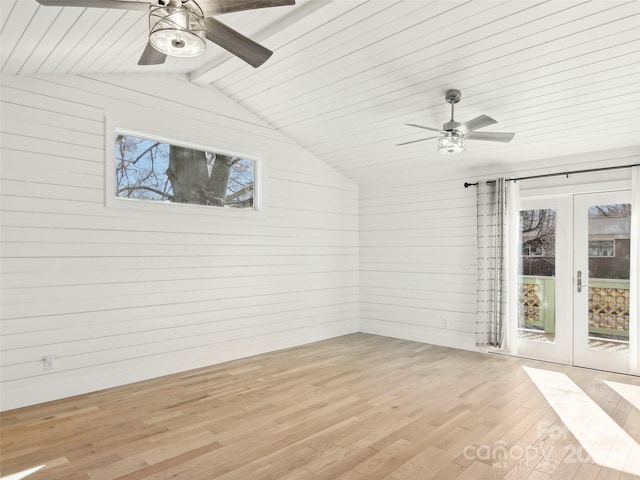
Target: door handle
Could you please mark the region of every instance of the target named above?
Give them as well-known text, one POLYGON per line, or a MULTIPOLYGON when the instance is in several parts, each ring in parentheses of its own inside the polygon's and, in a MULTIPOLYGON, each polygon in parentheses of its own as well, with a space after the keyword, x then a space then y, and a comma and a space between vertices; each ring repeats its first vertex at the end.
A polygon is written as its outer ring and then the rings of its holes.
POLYGON ((590 286, 587 284, 583 284, 582 281, 582 273, 579 269, 577 272, 577 292, 580 293, 582 292, 582 289, 590 286))

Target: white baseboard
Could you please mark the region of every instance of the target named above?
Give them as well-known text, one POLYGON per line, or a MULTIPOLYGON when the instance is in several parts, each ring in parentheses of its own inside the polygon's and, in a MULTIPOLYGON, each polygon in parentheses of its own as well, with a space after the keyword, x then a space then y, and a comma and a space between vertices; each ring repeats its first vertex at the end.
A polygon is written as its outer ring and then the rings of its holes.
POLYGON ((4 385, 1 393, 0 412, 88 393, 191 370, 251 356, 315 342, 358 332, 358 320, 354 319, 328 324, 321 324, 289 331, 238 340, 182 352, 170 352, 165 354, 102 365, 80 370, 73 377, 56 380, 54 375, 8 382, 4 385))
POLYGON ((447 347, 473 351, 479 351, 475 344, 475 337, 472 333, 443 330, 439 330, 421 326, 379 321, 366 319, 360 319, 360 332, 413 341, 447 347))

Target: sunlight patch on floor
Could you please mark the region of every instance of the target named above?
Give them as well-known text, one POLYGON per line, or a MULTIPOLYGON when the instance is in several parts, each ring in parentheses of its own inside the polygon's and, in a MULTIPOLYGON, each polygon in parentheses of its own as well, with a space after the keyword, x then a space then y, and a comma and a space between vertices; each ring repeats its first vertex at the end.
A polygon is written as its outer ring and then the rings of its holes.
POLYGON ((582 390, 566 375, 562 373, 528 367, 523 367, 532 380, 561 420, 580 444, 588 456, 596 463, 601 466, 635 475, 640 475, 640 464, 637 460, 640 456, 640 445, 612 419, 582 390))
POLYGON ((608 381, 603 381, 607 385, 638 410, 640 411, 640 386, 608 381))
POLYGON ((19 480, 23 479, 32 474, 40 470, 45 467, 45 465, 42 465, 35 467, 16 473, 6 476, 0 477, 0 480, 19 480))

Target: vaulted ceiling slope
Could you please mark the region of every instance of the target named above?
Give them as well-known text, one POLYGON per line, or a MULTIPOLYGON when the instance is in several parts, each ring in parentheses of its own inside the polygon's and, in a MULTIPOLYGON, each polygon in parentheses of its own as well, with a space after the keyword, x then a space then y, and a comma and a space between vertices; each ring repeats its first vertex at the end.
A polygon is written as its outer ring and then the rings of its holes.
POLYGON ((224 22, 276 52, 265 64, 256 70, 210 43, 204 55, 191 59, 171 58, 162 66, 140 67, 136 63, 147 40, 146 12, 116 10, 44 7, 32 0, 1 0, 2 74, 180 73, 189 75, 192 82, 215 86, 340 171, 359 182, 404 167, 436 166, 444 162, 467 167, 504 164, 550 157, 636 146, 640 144, 640 2, 636 0, 553 1, 297 0, 296 5, 224 15, 224 22), (439 128, 450 118, 450 107, 443 98, 449 88, 462 90, 462 100, 456 107, 456 121, 464 122, 485 113, 499 122, 481 131, 517 132, 511 144, 468 140, 465 153, 455 156, 438 155, 435 139, 399 147, 394 145, 432 135, 404 124, 415 123, 439 128))

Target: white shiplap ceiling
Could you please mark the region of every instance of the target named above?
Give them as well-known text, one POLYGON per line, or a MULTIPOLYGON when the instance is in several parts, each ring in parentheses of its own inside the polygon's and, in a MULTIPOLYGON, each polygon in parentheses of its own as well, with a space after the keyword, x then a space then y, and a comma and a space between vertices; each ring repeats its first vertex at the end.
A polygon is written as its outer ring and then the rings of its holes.
POLYGON ((496 165, 640 145, 640 0, 557 1, 297 0, 297 5, 230 14, 217 18, 275 51, 275 55, 256 71, 209 42, 206 54, 194 59, 169 58, 163 66, 139 67, 136 63, 147 40, 146 12, 96 9, 44 7, 32 0, 1 0, 1 71, 5 74, 32 74, 187 73, 192 82, 215 86, 325 161, 355 180, 384 175, 401 166, 423 165, 434 168, 446 161, 466 166, 496 165), (416 123, 438 128, 449 119, 450 109, 443 95, 450 88, 462 89, 462 100, 456 107, 456 121, 464 122, 483 113, 499 121, 481 131, 517 132, 511 144, 469 141, 466 152, 457 156, 441 156, 435 152, 436 139, 396 148, 395 144, 433 135, 403 124, 416 123))

